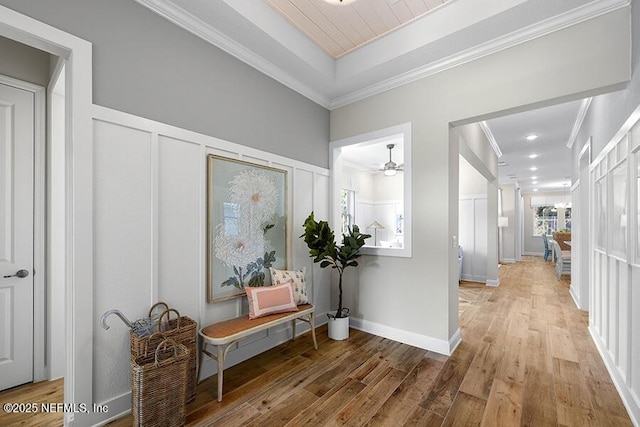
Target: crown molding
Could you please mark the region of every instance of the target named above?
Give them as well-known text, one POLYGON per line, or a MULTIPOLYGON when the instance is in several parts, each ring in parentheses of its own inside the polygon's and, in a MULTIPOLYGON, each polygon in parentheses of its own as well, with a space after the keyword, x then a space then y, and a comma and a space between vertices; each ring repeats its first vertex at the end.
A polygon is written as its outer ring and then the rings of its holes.
POLYGON ((571 133, 569 139, 567 143, 567 147, 571 150, 576 140, 585 118, 593 98, 594 97, 590 97, 583 100, 580 107, 571 133))
MULTIPOLYGON (((135 0, 136 2, 193 34, 214 45, 266 75, 322 106, 331 110, 344 106, 446 70, 552 33, 611 12, 630 5, 630 0, 597 0, 536 24, 524 28, 479 45, 379 82, 361 89, 351 91, 342 96, 334 97, 322 93, 308 84, 302 82, 293 75, 255 52, 238 43, 227 36, 168 0, 135 0)), ((330 81, 334 80, 332 76, 327 76, 330 81)))
POLYGON ((498 52, 583 22, 606 14, 630 5, 630 0, 598 0, 541 22, 524 28, 482 44, 391 78, 332 100, 330 109, 338 108, 366 98, 404 85, 420 79, 498 52))
POLYGON ((491 147, 499 160, 503 155, 499 146, 486 121, 482 121, 478 123, 487 138, 489 142, 491 147))

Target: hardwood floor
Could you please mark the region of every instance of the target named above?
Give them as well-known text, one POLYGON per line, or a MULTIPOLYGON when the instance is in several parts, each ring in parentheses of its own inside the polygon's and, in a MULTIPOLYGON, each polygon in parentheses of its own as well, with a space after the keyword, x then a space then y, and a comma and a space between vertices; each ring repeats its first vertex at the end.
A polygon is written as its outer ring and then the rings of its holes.
MULTIPOLYGON (((277 347, 225 371, 225 393, 223 403, 216 402, 216 378, 212 376, 198 385, 196 400, 187 406, 188 426, 293 426, 308 425, 393 426, 632 426, 631 422, 587 330, 587 314, 577 310, 568 293, 569 278, 556 279, 553 265, 537 257, 526 257, 523 262, 503 266, 499 269, 501 285, 495 289, 462 282, 460 322, 463 341, 451 357, 447 357, 354 330, 347 341, 329 341, 324 327, 318 328, 319 351, 313 350, 309 335, 277 347)), ((111 426, 130 426, 133 418, 129 415, 113 422, 111 426)))
POLYGON ((13 388, 0 392, 0 403, 4 405, 8 403, 15 404, 24 404, 13 408, 17 412, 0 412, 0 426, 7 427, 22 426, 26 427, 37 426, 63 426, 63 407, 51 406, 47 404, 56 404, 63 403, 63 379, 52 381, 46 381, 29 384, 13 388), (53 412, 44 412, 50 410, 53 412))

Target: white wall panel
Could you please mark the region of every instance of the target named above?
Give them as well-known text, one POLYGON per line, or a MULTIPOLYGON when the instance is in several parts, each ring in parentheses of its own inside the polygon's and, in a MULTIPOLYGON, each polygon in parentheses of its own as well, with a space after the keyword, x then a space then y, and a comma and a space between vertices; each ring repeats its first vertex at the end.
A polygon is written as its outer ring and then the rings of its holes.
POLYGON ((200 177, 200 165, 203 155, 201 146, 161 135, 158 138, 157 230, 158 234, 157 239, 157 299, 166 302, 171 306, 179 310, 181 314, 194 318, 198 318, 199 306, 199 286, 202 280, 202 262, 199 242, 202 237, 200 223, 201 215, 201 196, 203 183, 200 177))
POLYGON ((629 263, 634 259, 629 254, 636 243, 637 221, 627 221, 626 200, 633 200, 635 189, 634 185, 628 185, 629 178, 634 171, 628 170, 625 163, 618 163, 629 155, 630 146, 627 142, 626 133, 621 130, 618 134, 591 165, 591 185, 594 189, 592 210, 595 220, 595 230, 604 229, 601 224, 609 224, 610 230, 622 227, 617 234, 607 234, 609 239, 595 239, 591 248, 593 256, 592 283, 592 294, 594 298, 590 305, 590 326, 591 333, 627 409, 632 419, 636 424, 640 418, 640 312, 640 281, 639 268, 629 263), (601 182, 609 182, 609 193, 614 195, 613 206, 609 203, 609 209, 603 209, 603 200, 598 200, 599 189, 595 182, 596 177, 601 182))
MULTIPOLYGON (((206 303, 206 154, 215 154, 285 169, 288 174, 288 210, 290 226, 289 268, 309 267, 308 281, 319 316, 329 311, 330 276, 328 271, 313 265, 303 241, 297 237, 302 233, 302 223, 312 209, 321 218, 328 218, 329 170, 134 116, 95 106, 95 206, 96 252, 95 309, 98 315, 111 308, 121 309, 132 320, 145 316, 150 305, 157 300, 165 301, 202 325, 237 316, 248 311, 245 297, 212 304, 206 303)), ((115 318, 110 318, 110 331, 101 330, 97 318, 94 327, 94 365, 102 367, 93 373, 99 402, 110 402, 129 392, 129 349, 128 330, 115 318)), ((290 326, 284 325, 243 341, 229 352, 228 367, 272 347, 290 338, 290 326)), ((205 359, 203 378, 215 372, 215 364, 205 359)))
POLYGON ((100 315, 110 309, 120 309, 131 321, 144 316, 151 300, 152 280, 152 226, 151 137, 150 133, 110 123, 94 121, 95 161, 94 174, 94 308, 96 315, 94 326, 94 378, 95 402, 104 402, 129 391, 129 341, 128 328, 115 316, 109 318, 110 330, 103 330, 98 321, 100 315))
POLYGON ((618 294, 617 307, 616 332, 618 343, 618 366, 622 375, 626 380, 629 370, 629 353, 630 349, 629 342, 629 331, 630 314, 629 269, 626 263, 620 262, 618 273, 618 294))
POLYGON ((629 358, 631 362, 630 373, 630 381, 629 385, 634 394, 638 406, 640 406, 640 365, 638 361, 640 361, 640 308, 640 282, 640 267, 634 266, 631 271, 630 304, 632 308, 630 315, 629 329, 630 343, 630 349, 629 358))

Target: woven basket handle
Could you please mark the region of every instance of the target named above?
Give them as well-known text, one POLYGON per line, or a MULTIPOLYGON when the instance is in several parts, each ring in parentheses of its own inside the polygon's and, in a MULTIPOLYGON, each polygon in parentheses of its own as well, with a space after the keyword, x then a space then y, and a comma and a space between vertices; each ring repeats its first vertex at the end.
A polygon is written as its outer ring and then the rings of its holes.
POLYGON ((163 333, 159 332, 156 332, 152 334, 145 338, 145 347, 144 354, 145 358, 148 354, 148 350, 149 344, 155 337, 162 337, 163 341, 167 339, 167 338, 163 333))
POLYGON ((160 343, 157 347, 155 351, 155 359, 154 363, 157 368, 162 362, 166 363, 172 359, 172 357, 170 357, 161 361, 159 359, 159 352, 161 348, 166 351, 168 345, 171 345, 173 348, 173 359, 177 358, 178 354, 178 345, 173 339, 167 338, 160 343))
POLYGON ((180 329, 180 313, 175 309, 166 309, 160 316, 158 320, 158 329, 160 332, 164 332, 162 329, 162 321, 166 314, 167 318, 167 323, 169 322, 170 318, 170 313, 172 312, 176 314, 177 316, 177 322, 176 329, 180 329))
POLYGON ((156 307, 163 306, 164 308, 164 310, 168 310, 169 308, 168 304, 164 302, 156 302, 150 309, 148 315, 148 317, 151 317, 153 312, 156 307))

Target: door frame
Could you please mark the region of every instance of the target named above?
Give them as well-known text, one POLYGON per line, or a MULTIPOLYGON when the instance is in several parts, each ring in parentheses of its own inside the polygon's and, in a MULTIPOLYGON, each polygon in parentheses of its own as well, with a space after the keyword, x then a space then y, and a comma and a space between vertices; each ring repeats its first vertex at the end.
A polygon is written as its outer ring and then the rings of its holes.
MULTIPOLYGON (((65 166, 66 180, 65 189, 66 211, 66 273, 65 296, 67 308, 65 322, 67 356, 64 386, 64 402, 70 404, 82 402, 89 404, 94 401, 93 390, 93 351, 92 342, 94 319, 93 310, 93 151, 92 112, 92 46, 89 42, 3 6, 0 6, 0 35, 58 56, 65 60, 66 66, 65 146, 67 162, 65 166)), ((91 414, 64 413, 64 425, 93 424, 91 414)))
POLYGON ((46 89, 41 86, 6 76, 0 74, 0 83, 33 93, 34 97, 34 173, 33 204, 33 326, 33 353, 32 357, 33 377, 33 382, 41 381, 47 379, 45 355, 45 332, 46 328, 45 317, 46 302, 45 297, 45 232, 46 210, 45 198, 46 190, 45 180, 46 136, 45 120, 46 110, 45 97, 46 89))

